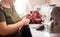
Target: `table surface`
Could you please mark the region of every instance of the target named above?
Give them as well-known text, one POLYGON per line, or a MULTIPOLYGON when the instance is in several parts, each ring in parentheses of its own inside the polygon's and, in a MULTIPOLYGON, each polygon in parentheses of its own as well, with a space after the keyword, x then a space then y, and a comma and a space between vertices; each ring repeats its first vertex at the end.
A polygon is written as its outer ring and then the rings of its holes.
POLYGON ((50 37, 50 33, 45 30, 41 31, 39 30, 35 30, 38 28, 39 24, 29 24, 30 29, 33 37, 50 37))

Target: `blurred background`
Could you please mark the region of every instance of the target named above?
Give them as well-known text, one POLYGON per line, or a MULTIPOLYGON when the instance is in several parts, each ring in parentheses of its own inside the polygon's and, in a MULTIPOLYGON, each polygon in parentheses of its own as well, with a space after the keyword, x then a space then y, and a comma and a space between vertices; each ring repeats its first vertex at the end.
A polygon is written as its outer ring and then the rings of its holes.
POLYGON ((60 0, 16 0, 15 5, 17 11, 19 15, 21 15, 25 14, 25 13, 35 9, 37 9, 37 6, 39 9, 42 5, 46 6, 47 5, 51 5, 56 4, 54 5, 60 6, 60 0))

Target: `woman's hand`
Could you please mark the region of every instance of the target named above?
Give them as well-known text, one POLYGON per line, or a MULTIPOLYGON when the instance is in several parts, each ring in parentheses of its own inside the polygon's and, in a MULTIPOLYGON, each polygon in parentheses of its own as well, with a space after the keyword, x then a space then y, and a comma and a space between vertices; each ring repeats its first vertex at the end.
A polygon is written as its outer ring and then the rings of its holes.
POLYGON ((30 19, 31 15, 29 14, 28 14, 23 17, 23 18, 30 19))
POLYGON ((26 19, 30 19, 31 17, 31 15, 29 14, 28 14, 24 15, 24 16, 20 18, 20 21, 25 18, 26 19))
POLYGON ((21 21, 22 21, 23 25, 28 25, 30 21, 30 19, 23 18, 21 21))

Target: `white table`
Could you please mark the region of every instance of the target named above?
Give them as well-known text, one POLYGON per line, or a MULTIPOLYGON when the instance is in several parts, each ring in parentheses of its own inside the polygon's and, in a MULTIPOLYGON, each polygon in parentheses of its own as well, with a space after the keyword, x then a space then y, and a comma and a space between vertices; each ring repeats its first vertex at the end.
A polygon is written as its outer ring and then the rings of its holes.
POLYGON ((39 24, 30 24, 29 26, 33 37, 50 37, 50 36, 49 32, 45 31, 44 29, 44 31, 36 30, 38 28, 39 24))

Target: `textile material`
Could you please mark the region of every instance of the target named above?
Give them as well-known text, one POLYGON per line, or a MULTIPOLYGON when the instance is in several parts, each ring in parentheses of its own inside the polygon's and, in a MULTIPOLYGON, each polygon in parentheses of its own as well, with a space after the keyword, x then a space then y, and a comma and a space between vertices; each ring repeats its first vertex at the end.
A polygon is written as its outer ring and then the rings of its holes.
POLYGON ((40 13, 38 12, 40 11, 30 11, 31 16, 30 20, 30 24, 40 24, 42 20, 41 17, 40 13))
POLYGON ((32 36, 29 26, 27 25, 28 26, 24 26, 20 29, 21 35, 23 37, 32 37, 32 36))

